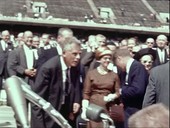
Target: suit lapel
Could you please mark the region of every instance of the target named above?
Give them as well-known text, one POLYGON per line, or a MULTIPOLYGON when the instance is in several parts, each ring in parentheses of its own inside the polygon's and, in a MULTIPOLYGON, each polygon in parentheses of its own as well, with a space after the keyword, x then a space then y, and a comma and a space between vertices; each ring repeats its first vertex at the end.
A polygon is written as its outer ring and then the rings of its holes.
POLYGON ((20 61, 23 65, 23 66, 27 68, 26 56, 23 48, 21 48, 20 51, 20 56, 21 60, 20 61))
POLYGON ((131 84, 131 79, 130 81, 132 74, 133 69, 134 71, 133 67, 134 68, 137 62, 138 61, 134 60, 131 65, 129 70, 128 77, 128 81, 127 79, 128 84, 131 84))
MULTIPOLYGON (((33 60, 34 58, 33 63, 33 67, 35 67, 36 63, 36 58, 34 52, 33 53, 33 60)), ((37 52, 37 54, 38 54, 38 53, 37 52)))
POLYGON ((2 46, 1 40, 0 42, 0 51, 3 51, 2 46))
POLYGON ((166 49, 165 52, 165 64, 168 60, 168 55, 166 49))

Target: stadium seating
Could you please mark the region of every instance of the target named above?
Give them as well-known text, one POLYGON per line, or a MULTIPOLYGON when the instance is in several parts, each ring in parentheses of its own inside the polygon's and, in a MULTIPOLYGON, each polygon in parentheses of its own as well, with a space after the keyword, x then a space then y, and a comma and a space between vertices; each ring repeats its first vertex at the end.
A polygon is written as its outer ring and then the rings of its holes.
POLYGON ((169 13, 169 2, 170 4, 169 0, 147 0, 149 4, 153 7, 155 11, 160 12, 169 13))
POLYGON ((64 0, 46 0, 47 5, 50 13, 51 15, 57 18, 61 18, 68 19, 72 21, 84 21, 84 16, 87 14, 93 14, 93 13, 88 3, 86 2, 88 1, 82 0, 76 0, 72 1, 68 0, 62 1, 64 0))
POLYGON ((25 11, 23 10, 23 5, 25 5, 25 1, 23 0, 12 0, 14 1, 8 0, 0 0, 0 13, 5 16, 16 16, 17 13, 25 11))
POLYGON ((140 24, 142 26, 154 26, 158 24, 159 22, 158 20, 154 20, 150 18, 150 13, 151 13, 147 7, 143 4, 141 0, 109 0, 105 1, 101 0, 93 0, 96 6, 99 7, 110 7, 113 11, 115 15, 115 19, 116 24, 125 25, 132 25, 136 23, 140 24))
MULTIPOLYGON (((90 3, 86 0, 76 0, 72 1, 68 0, 32 0, 34 1, 28 0, 13 0, 11 3, 11 0, 0 0, 0 14, 1 14, 5 16, 16 16, 16 14, 20 12, 25 13, 26 13, 26 9, 27 5, 26 3, 30 2, 45 2, 50 15, 55 18, 68 19, 66 20, 73 21, 85 21, 84 15, 93 15, 94 17, 93 21, 97 23, 101 21, 101 17, 96 17, 94 11, 91 7, 90 3)), ((113 12, 114 16, 112 21, 109 17, 106 22, 110 24, 127 25, 136 25, 150 27, 156 27, 161 25, 162 23, 156 18, 154 18, 154 16, 148 8, 142 1, 143 0, 104 0, 91 0, 92 3, 94 3, 96 9, 103 7, 111 8, 113 12)), ((151 6, 154 10, 154 11, 158 13, 161 12, 169 13, 169 0, 147 0, 149 6, 151 6)), ((30 16, 32 15, 28 15, 26 16, 30 16)))

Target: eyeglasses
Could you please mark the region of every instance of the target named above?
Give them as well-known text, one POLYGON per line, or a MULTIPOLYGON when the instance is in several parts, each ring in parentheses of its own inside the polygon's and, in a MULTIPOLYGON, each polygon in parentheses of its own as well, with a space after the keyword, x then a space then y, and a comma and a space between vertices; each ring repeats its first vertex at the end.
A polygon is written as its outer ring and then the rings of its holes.
POLYGON ((132 51, 132 54, 136 54, 137 52, 132 51))
POLYGON ((147 42, 147 44, 154 44, 154 42, 147 42))
POLYGON ((154 62, 152 61, 140 61, 143 63, 147 63, 152 64, 154 62))
POLYGON ((102 57, 102 59, 107 60, 109 60, 110 62, 111 58, 112 57, 102 57))

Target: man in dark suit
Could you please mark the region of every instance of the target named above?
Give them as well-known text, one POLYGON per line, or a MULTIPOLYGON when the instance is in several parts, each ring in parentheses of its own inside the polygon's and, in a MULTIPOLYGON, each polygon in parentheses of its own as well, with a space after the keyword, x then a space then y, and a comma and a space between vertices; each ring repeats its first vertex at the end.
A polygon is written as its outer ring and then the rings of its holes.
POLYGON ((123 104, 124 104, 125 118, 125 128, 129 127, 128 126, 128 118, 133 114, 142 108, 142 104, 146 88, 148 81, 148 74, 143 65, 139 62, 135 60, 131 57, 130 52, 126 49, 116 49, 113 58, 113 60, 117 67, 121 69, 126 75, 124 76, 120 75, 122 80, 121 86, 122 88, 120 91, 121 96, 123 104))
POLYGON ((38 55, 39 57, 36 63, 36 68, 39 69, 42 65, 44 63, 51 58, 57 55, 58 55, 57 49, 50 44, 50 35, 45 33, 43 35, 42 33, 41 39, 42 43, 41 41, 42 45, 42 47, 38 48, 38 55))
POLYGON ((167 64, 163 64, 152 69, 150 74, 149 81, 146 91, 143 103, 143 107, 146 107, 153 104, 158 103, 162 103, 168 107, 169 109, 169 62, 165 63, 167 64))
POLYGON ((20 77, 24 79, 29 85, 33 85, 34 83, 34 82, 36 71, 35 67, 34 69, 35 63, 35 57, 33 52, 31 48, 32 46, 32 41, 33 33, 30 31, 25 31, 23 37, 24 44, 20 47, 18 47, 10 53, 9 57, 7 62, 8 72, 10 76, 15 75, 20 77))
POLYGON ((51 58, 57 55, 61 55, 62 54, 62 50, 60 46, 65 39, 65 38, 70 37, 74 36, 73 35, 73 31, 71 29, 67 28, 61 28, 58 30, 58 34, 56 43, 50 44, 50 35, 45 33, 42 36, 42 41, 44 45, 43 47, 39 48, 38 52, 39 54, 39 59, 37 60, 36 67, 39 69, 43 63, 44 63, 51 58))
POLYGON ((7 65, 6 67, 7 63, 7 59, 9 54, 14 48, 12 42, 8 39, 10 39, 10 34, 8 30, 4 30, 3 32, 2 30, 2 40, 0 42, 0 90, 2 89, 3 79, 6 79, 8 76, 7 69, 7 65))
MULTIPOLYGON (((81 99, 80 88, 79 70, 77 66, 80 60, 80 56, 81 52, 80 42, 75 38, 73 37, 69 37, 71 38, 67 38, 63 41, 61 46, 63 51, 62 55, 53 57, 42 65, 37 75, 36 79, 35 84, 32 88, 33 92, 34 91, 43 98, 52 104, 53 107, 62 114, 65 119, 69 121, 71 125, 73 120, 74 121, 75 116, 79 111, 81 99), (70 70, 69 76, 68 78, 66 77, 67 71, 65 71, 69 68, 70 70)), ((53 121, 44 111, 37 107, 37 106, 33 105, 32 108, 31 128, 59 128, 58 124, 53 121)), ((71 126, 75 127, 74 125, 71 126)))
POLYGON ((158 35, 156 41, 157 48, 156 49, 157 53, 156 51, 156 58, 153 64, 154 67, 165 63, 168 61, 168 57, 167 53, 166 48, 168 41, 166 36, 161 34, 162 35, 158 35))

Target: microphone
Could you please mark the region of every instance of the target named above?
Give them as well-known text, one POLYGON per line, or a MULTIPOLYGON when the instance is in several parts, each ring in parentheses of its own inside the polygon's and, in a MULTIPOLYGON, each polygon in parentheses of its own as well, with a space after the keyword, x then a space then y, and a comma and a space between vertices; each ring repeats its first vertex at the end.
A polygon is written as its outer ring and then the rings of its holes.
POLYGON ((25 98, 29 100, 29 101, 33 103, 44 110, 53 120, 63 128, 72 128, 68 123, 68 121, 56 110, 55 109, 52 105, 37 94, 31 90, 30 84, 29 86, 25 81, 24 81, 20 78, 16 76, 12 76, 12 78, 17 80, 21 82, 19 83, 21 88, 22 88, 22 90, 24 93, 25 98))
POLYGON ((102 119, 110 121, 111 125, 114 125, 114 123, 112 119, 111 119, 109 115, 106 114, 103 108, 95 104, 93 104, 91 103, 88 107, 86 113, 88 119, 98 122, 102 121, 102 119))
POLYGON ((22 89, 20 85, 21 84, 19 80, 13 77, 9 77, 11 78, 7 78, 4 84, 5 86, 4 85, 7 95, 7 97, 16 115, 16 117, 19 121, 21 124, 23 128, 29 128, 28 118, 27 113, 26 101, 24 97, 24 95, 22 89))

